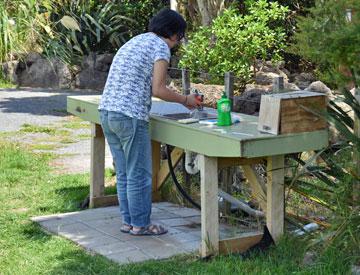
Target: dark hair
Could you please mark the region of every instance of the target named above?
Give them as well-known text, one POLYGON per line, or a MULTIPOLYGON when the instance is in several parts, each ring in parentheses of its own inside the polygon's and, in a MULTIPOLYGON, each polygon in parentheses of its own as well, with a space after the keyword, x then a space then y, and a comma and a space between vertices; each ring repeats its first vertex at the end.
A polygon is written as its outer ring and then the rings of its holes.
POLYGON ((165 8, 159 12, 151 19, 149 23, 148 30, 160 36, 165 38, 169 38, 175 34, 178 36, 178 41, 184 37, 187 25, 184 19, 180 14, 173 10, 165 8))

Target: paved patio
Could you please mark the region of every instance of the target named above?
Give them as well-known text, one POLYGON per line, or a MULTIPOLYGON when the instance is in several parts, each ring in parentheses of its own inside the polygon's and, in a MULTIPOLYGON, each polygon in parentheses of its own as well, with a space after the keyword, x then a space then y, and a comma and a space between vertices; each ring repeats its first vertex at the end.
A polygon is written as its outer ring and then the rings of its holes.
MULTIPOLYGON (((154 259, 165 259, 179 254, 192 253, 197 253, 200 245, 201 224, 200 211, 190 208, 181 207, 171 203, 165 202, 153 203, 152 214, 152 222, 162 224, 167 227, 169 231, 167 234, 159 236, 134 236, 118 231, 121 225, 121 221, 119 217, 119 210, 117 206, 111 207, 92 209, 69 213, 35 217, 31 219, 38 223, 47 231, 69 239, 88 250, 102 255, 120 264, 134 262, 139 262, 154 259)), ((226 225, 220 224, 220 238, 236 236, 241 230, 226 225)))

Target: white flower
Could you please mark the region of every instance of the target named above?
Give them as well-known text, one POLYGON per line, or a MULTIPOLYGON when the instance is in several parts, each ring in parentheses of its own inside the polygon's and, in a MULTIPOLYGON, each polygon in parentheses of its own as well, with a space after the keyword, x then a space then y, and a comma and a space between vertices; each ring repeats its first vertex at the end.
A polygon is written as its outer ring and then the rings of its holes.
POLYGON ((9 19, 8 22, 11 26, 14 26, 16 23, 14 19, 9 19))

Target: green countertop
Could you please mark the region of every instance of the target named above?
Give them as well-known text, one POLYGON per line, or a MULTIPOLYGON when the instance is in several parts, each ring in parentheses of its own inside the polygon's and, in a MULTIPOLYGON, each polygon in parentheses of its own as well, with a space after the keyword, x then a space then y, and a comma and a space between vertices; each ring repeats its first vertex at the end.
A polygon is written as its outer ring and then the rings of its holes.
MULTIPOLYGON (((203 125, 198 123, 186 124, 181 124, 176 121, 153 115, 150 120, 151 138, 157 141, 206 155, 216 157, 261 157, 322 149, 328 145, 328 130, 280 135, 273 135, 259 132, 257 129, 258 117, 241 114, 235 114, 240 118, 240 122, 230 126, 224 127, 203 125)), ((67 111, 87 121, 100 124, 99 118, 98 107, 100 96, 69 96, 67 99, 67 111)), ((152 104, 157 104, 158 100, 154 100, 152 104)))

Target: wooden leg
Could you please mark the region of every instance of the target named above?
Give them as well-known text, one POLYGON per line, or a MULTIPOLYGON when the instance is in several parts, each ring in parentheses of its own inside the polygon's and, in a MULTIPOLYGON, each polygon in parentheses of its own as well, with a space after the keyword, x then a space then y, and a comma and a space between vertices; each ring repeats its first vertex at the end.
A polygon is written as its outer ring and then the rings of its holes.
POLYGON ((267 168, 267 211, 266 215, 267 221, 267 226, 275 242, 279 240, 284 231, 284 215, 285 211, 284 202, 284 155, 277 155, 268 157, 267 168))
POLYGON ((201 155, 200 158, 201 188, 201 247, 200 249, 202 257, 205 257, 218 254, 219 250, 219 228, 218 205, 218 177, 217 158, 209 157, 201 155))
POLYGON ((94 198, 98 197, 102 197, 104 194, 104 180, 105 158, 105 140, 103 132, 101 127, 99 124, 91 123, 91 156, 90 179, 90 198, 89 207, 92 208, 94 207, 94 198))
POLYGON ((155 201, 160 201, 161 197, 160 195, 159 188, 158 176, 160 169, 160 159, 161 149, 161 145, 160 143, 156 141, 152 141, 152 145, 151 143, 152 149, 152 200, 155 201))

